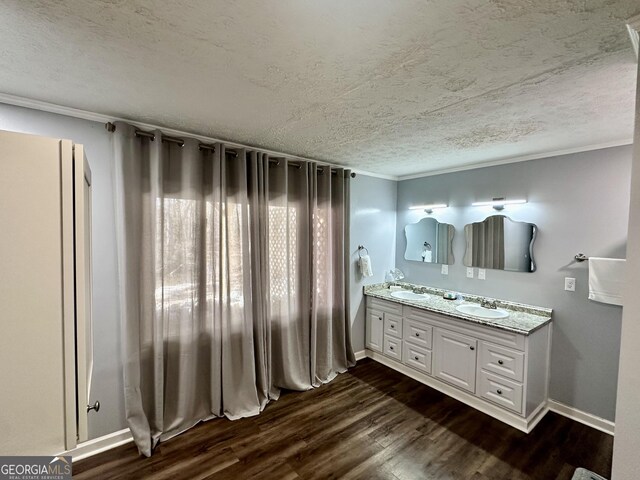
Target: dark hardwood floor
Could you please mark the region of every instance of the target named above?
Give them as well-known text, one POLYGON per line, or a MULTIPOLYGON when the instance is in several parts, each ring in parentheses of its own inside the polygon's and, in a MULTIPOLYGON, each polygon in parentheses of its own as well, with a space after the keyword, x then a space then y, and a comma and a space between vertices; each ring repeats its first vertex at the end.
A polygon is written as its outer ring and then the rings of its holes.
POLYGON ((550 412, 533 431, 527 435, 371 360, 365 360, 329 384, 307 392, 285 392, 278 401, 270 403, 261 415, 233 422, 219 419, 202 424, 158 446, 151 458, 139 457, 134 445, 130 444, 111 450, 74 464, 74 477, 81 479, 306 479, 347 478, 404 480, 415 479, 474 479, 534 480, 570 479, 576 467, 582 466, 609 478, 613 440, 610 436, 550 412))

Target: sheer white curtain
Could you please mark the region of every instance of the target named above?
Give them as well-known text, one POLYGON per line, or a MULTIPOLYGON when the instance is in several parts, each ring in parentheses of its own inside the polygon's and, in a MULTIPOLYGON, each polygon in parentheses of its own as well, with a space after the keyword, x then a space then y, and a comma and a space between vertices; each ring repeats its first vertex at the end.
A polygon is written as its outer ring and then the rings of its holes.
POLYGON ((115 136, 119 266, 122 316, 126 416, 141 454, 150 455, 154 446, 204 420, 223 415, 231 419, 258 414, 270 399, 278 398, 279 388, 302 390, 322 384, 355 363, 350 342, 345 248, 347 244, 349 171, 323 168, 321 173, 314 163, 302 162, 293 166, 283 159, 275 161, 262 152, 237 150, 237 156, 227 155, 224 145, 216 145, 215 151, 199 150, 197 141, 186 139, 184 146, 162 141, 162 132, 155 132, 155 139, 136 136, 134 127, 117 122, 115 136))

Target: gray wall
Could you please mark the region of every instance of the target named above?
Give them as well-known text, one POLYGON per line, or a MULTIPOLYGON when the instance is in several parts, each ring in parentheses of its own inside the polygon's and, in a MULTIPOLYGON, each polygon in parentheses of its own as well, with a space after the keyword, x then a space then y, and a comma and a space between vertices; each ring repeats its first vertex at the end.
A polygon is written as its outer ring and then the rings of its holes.
POLYGON ((113 157, 110 137, 103 124, 24 108, 0 104, 0 129, 57 138, 65 138, 84 145, 92 171, 93 217, 93 301, 94 349, 94 370, 91 401, 99 400, 101 404, 100 412, 89 414, 89 438, 95 438, 126 427, 120 355, 120 330, 117 287, 116 254, 112 166, 113 157))
POLYGON ((352 344, 355 351, 364 350, 365 312, 364 297, 362 292, 364 285, 383 282, 385 273, 393 267, 395 262, 396 206, 397 182, 358 174, 351 182, 351 194, 350 263, 351 267, 350 284, 350 301, 352 332, 352 344), (374 276, 363 279, 358 270, 358 256, 357 249, 358 245, 363 245, 368 249, 372 263, 374 276))
POLYGON ((631 149, 627 146, 402 181, 398 183, 397 242, 396 265, 405 273, 407 281, 554 308, 550 398, 609 420, 614 420, 622 308, 588 301, 588 263, 574 263, 573 256, 580 251, 590 256, 625 258, 630 189, 631 149), (538 270, 532 274, 487 270, 485 280, 473 279, 466 279, 466 268, 461 264, 465 246, 463 229, 465 224, 483 219, 497 212, 490 207, 470 207, 471 202, 499 197, 528 199, 528 204, 507 206, 503 213, 515 220, 532 222, 538 225, 539 233, 534 249, 538 270), (449 276, 440 275, 440 266, 404 260, 405 241, 404 226, 425 216, 424 212, 407 210, 412 204, 447 203, 450 208, 434 211, 432 217, 455 226, 454 248, 455 264, 449 267, 449 276), (564 277, 576 277, 576 292, 564 292, 564 277))

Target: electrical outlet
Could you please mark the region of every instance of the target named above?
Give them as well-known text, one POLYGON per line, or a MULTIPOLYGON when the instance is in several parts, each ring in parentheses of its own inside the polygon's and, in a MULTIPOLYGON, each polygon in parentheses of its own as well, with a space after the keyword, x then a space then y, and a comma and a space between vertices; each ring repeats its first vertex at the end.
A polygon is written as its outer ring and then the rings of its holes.
POLYGON ((575 291, 576 285, 576 280, 575 278, 565 277, 565 291, 575 291))
POLYGON ((466 272, 466 277, 469 278, 474 278, 474 269, 471 267, 467 267, 466 272))
POLYGON ((444 264, 443 264, 441 268, 441 274, 444 275, 448 275, 448 265, 444 264))
POLYGON ((486 270, 484 269, 478 269, 478 279, 481 280, 485 280, 486 278, 486 270))

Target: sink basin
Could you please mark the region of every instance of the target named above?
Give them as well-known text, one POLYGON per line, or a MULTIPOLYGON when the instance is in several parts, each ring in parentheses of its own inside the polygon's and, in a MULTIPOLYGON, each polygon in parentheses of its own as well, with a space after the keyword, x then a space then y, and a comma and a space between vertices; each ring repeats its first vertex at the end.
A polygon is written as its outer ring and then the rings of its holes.
POLYGON ((497 309, 491 309, 485 308, 475 304, 461 304, 456 307, 456 310, 464 314, 480 318, 489 319, 496 319, 505 318, 509 317, 509 313, 505 310, 499 308, 497 309))
POLYGON ((391 292, 390 296, 395 298, 407 300, 426 300, 426 297, 422 294, 418 294, 411 291, 403 290, 395 291, 391 292))

